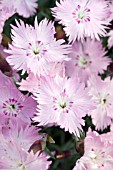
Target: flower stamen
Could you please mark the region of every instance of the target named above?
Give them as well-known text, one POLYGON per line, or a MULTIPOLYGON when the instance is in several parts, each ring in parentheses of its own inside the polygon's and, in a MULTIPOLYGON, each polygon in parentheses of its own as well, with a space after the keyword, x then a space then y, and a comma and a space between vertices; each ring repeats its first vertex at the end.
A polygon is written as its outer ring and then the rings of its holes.
POLYGON ((10 99, 4 102, 2 106, 4 116, 5 115, 12 116, 16 117, 17 115, 23 107, 17 100, 13 99, 10 98, 10 99))
POLYGON ((90 22, 90 9, 88 8, 82 8, 79 4, 73 13, 72 11, 73 19, 74 17, 78 24, 79 24, 85 21, 86 22, 90 22))

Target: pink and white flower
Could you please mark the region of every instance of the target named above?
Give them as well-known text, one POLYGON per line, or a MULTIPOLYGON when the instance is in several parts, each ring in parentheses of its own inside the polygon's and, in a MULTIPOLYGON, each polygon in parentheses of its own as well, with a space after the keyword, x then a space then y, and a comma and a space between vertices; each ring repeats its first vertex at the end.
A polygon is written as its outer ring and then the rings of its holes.
POLYGON ((85 149, 85 152, 82 158, 78 160, 76 165, 73 170, 98 170, 96 169, 107 170, 112 169, 113 165, 113 149, 112 151, 113 144, 108 144, 103 142, 101 138, 101 134, 100 136, 97 132, 91 132, 90 130, 87 134, 87 135, 85 139, 84 145, 85 149))
POLYGON ((10 142, 8 143, 7 143, 4 149, 4 153, 0 158, 0 169, 3 170, 15 170, 13 169, 18 170, 35 170, 39 169, 42 170, 46 170, 48 169, 51 162, 46 160, 49 158, 46 154, 38 152, 34 155, 31 151, 30 153, 26 151, 16 144, 17 143, 10 142))
POLYGON ((7 77, 1 73, 0 76, 0 83, 1 81, 0 88, 0 92, 1 90, 0 97, 0 117, 7 123, 11 122, 9 121, 11 120, 20 119, 20 123, 25 122, 26 122, 30 123, 33 116, 35 112, 36 107, 36 103, 32 97, 30 95, 29 97, 25 96, 19 91, 18 90, 15 86, 13 82, 10 78, 7 77))
POLYGON ((72 51, 69 55, 69 57, 71 60, 67 62, 65 62, 66 68, 66 75, 70 76, 71 77, 74 72, 77 72, 82 81, 87 82, 91 75, 98 75, 98 73, 102 74, 107 68, 111 61, 112 60, 104 55, 106 55, 106 51, 105 50, 102 46, 102 45, 101 41, 92 40, 88 38, 89 39, 84 40, 83 43, 79 42, 75 42, 72 46, 72 51))
POLYGON ((56 62, 61 62, 65 60, 69 60, 67 55, 70 51, 69 45, 62 44, 66 41, 60 40, 56 41, 54 37, 55 31, 54 26, 52 22, 49 22, 45 19, 41 21, 38 26, 37 19, 36 17, 35 22, 35 27, 30 26, 26 24, 26 27, 23 22, 24 21, 20 21, 20 23, 16 21, 18 27, 12 26, 12 41, 13 39, 12 45, 9 45, 10 49, 8 50, 4 50, 10 55, 7 59, 10 65, 13 65, 15 69, 20 70, 27 71, 31 71, 32 72, 39 77, 48 73, 48 67, 49 63, 56 62))
POLYGON ((111 119, 113 119, 113 114, 112 112, 113 108, 113 104, 112 99, 113 101, 113 95, 112 91, 113 87, 113 80, 111 80, 108 78, 103 81, 98 77, 92 77, 89 81, 89 93, 92 98, 93 101, 95 106, 95 109, 90 112, 91 117, 94 124, 98 130, 102 130, 107 127, 107 126, 111 124, 111 119))
POLYGON ((64 25, 65 27, 64 29, 67 35, 68 37, 69 35, 69 42, 82 39, 83 41, 84 37, 91 37, 92 39, 97 38, 95 39, 99 40, 99 36, 105 36, 107 25, 110 23, 105 19, 108 17, 109 9, 108 4, 109 2, 105 0, 64 0, 60 0, 60 4, 59 2, 56 2, 57 7, 54 7, 52 10, 53 14, 57 20, 60 20, 60 23, 64 25))
POLYGON ((7 141, 8 142, 10 143, 10 141, 14 142, 19 145, 19 146, 27 151, 28 151, 33 143, 38 140, 42 139, 42 136, 38 134, 40 133, 37 133, 40 131, 33 126, 28 125, 30 124, 25 124, 22 126, 21 126, 19 121, 15 123, 14 122, 12 123, 11 121, 9 128, 8 126, 4 127, 2 127, 2 133, 4 137, 7 141))
POLYGON ((40 88, 38 92, 39 93, 34 94, 38 103, 37 108, 38 106, 36 116, 32 119, 36 122, 39 122, 39 125, 46 125, 50 124, 55 123, 60 126, 60 127, 65 129, 65 131, 70 131, 68 132, 73 133, 79 136, 79 130, 82 130, 82 126, 80 125, 84 125, 84 121, 82 118, 86 116, 88 113, 93 107, 92 103, 88 95, 87 89, 85 89, 85 84, 80 82, 77 76, 76 76, 72 78, 61 77, 57 76, 56 78, 47 77, 47 78, 42 77, 40 81, 40 88))

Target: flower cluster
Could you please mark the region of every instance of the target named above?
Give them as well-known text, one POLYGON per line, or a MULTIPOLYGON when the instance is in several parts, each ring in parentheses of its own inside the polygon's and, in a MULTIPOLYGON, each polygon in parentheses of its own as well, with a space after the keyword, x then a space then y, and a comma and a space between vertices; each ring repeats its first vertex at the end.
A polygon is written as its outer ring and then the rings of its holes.
POLYGON ((109 54, 110 49, 112 52, 113 40, 113 31, 111 26, 113 18, 113 3, 109 0, 64 0, 56 1, 56 7, 51 8, 51 13, 53 16, 51 21, 45 18, 40 21, 36 11, 39 3, 35 0, 11 0, 10 4, 7 0, 0 0, 0 75, 0 170, 38 170, 47 170, 51 163, 50 156, 56 156, 53 151, 53 155, 47 150, 47 154, 44 150, 51 137, 47 138, 46 128, 55 126, 61 128, 65 132, 69 132, 71 136, 76 136, 76 142, 86 131, 86 136, 84 140, 84 155, 77 161, 73 170, 96 170, 100 168, 102 170, 112 170, 113 164, 113 127, 112 123, 113 117, 113 91, 113 78, 109 76, 108 71, 112 62, 112 58, 109 54), (5 48, 2 39, 3 28, 5 23, 10 17, 18 12, 18 16, 11 24, 11 39, 9 44, 5 48), (56 36, 58 33, 56 28, 58 24, 62 25, 63 36, 56 36), (100 134, 95 131, 97 130, 102 132, 105 128, 107 129, 109 125, 111 129, 110 132, 105 134, 100 134), (36 14, 36 16, 33 20, 34 24, 29 24, 26 18, 36 14), (38 149, 31 149, 37 142, 38 149), (87 130, 90 123, 93 130, 87 130), (87 122, 87 118, 91 118, 91 123, 87 122), (106 38, 107 43, 105 44, 103 37, 106 38), (22 19, 18 19, 20 15, 22 19))

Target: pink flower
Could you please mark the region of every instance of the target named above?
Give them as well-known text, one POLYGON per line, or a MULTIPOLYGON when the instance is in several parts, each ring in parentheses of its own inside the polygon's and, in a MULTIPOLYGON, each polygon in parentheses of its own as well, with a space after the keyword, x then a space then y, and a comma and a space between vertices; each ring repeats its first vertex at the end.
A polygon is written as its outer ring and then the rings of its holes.
POLYGON ((0 96, 1 100, 0 101, 0 118, 1 116, 4 120, 4 121, 8 123, 10 120, 14 119, 20 119, 20 123, 25 122, 31 123, 29 122, 31 122, 30 118, 31 119, 35 112, 36 106, 36 102, 30 97, 25 96, 21 93, 18 90, 15 86, 13 82, 10 78, 7 77, 1 73, 0 76, 0 92, 1 90, 0 96))
POLYGON ((71 76, 75 72, 77 72, 82 81, 87 82, 91 75, 98 75, 98 73, 103 73, 104 70, 106 70, 108 65, 110 64, 111 60, 110 58, 106 57, 105 56, 106 52, 104 48, 102 48, 102 44, 101 41, 97 41, 89 39, 86 39, 86 42, 84 39, 83 43, 77 42, 75 42, 72 46, 72 51, 69 55, 69 58, 71 58, 71 60, 67 62, 65 62, 66 66, 66 75, 71 76))
POLYGON ((48 77, 46 78, 41 78, 40 84, 40 88, 38 92, 39 93, 34 94, 38 103, 36 116, 32 119, 36 122, 39 122, 39 125, 47 125, 53 123, 55 123, 60 126, 60 127, 65 129, 65 131, 70 131, 68 132, 73 133, 79 136, 79 130, 83 130, 82 129, 81 125, 84 125, 84 121, 82 118, 86 116, 86 115, 92 108, 92 104, 87 94, 87 89, 85 89, 85 85, 79 81, 78 77, 76 76, 72 78, 62 78, 58 76, 55 78, 48 77))
POLYGON ((7 127, 2 127, 2 132, 4 137, 7 141, 8 142, 10 143, 10 141, 14 142, 19 145, 21 145, 19 146, 27 151, 29 150, 32 144, 36 141, 41 139, 42 137, 42 136, 38 134, 38 129, 35 128, 35 127, 28 125, 30 124, 24 124, 22 127, 19 122, 19 121, 15 123, 13 121, 13 123, 11 122, 9 127, 5 126, 7 127))
POLYGON ((93 132, 89 131, 87 134, 86 138, 85 139, 84 148, 85 146, 85 152, 83 156, 80 160, 78 160, 76 165, 73 170, 95 170, 99 169, 104 170, 111 170, 113 166, 113 152, 112 150, 113 144, 108 144, 104 143, 101 139, 101 134, 100 136, 97 132, 93 132))
POLYGON ((14 7, 15 11, 16 12, 20 15, 22 15, 22 16, 27 18, 33 15, 35 14, 33 13, 35 13, 38 6, 37 1, 38 0, 18 0, 14 1, 16 0, 11 0, 10 4, 8 0, 1 0, 1 8, 8 7, 14 7))
POLYGON ((52 10, 53 14, 57 20, 60 20, 60 23, 64 25, 65 27, 64 29, 67 35, 68 37, 69 35, 69 41, 72 42, 70 41, 81 40, 79 39, 83 40, 84 37, 91 37, 92 39, 97 38, 95 39, 99 40, 99 36, 105 36, 106 32, 105 30, 107 27, 105 26, 109 24, 107 20, 105 19, 108 17, 109 9, 108 5, 108 1, 104 0, 64 0, 60 0, 60 3, 56 2, 57 7, 53 8, 52 10))
POLYGON ((42 170, 46 170, 48 169, 51 162, 46 160, 48 159, 48 155, 47 157, 46 154, 38 152, 34 155, 31 151, 30 153, 26 151, 16 144, 12 142, 8 142, 4 150, 5 151, 3 155, 0 158, 0 169, 3 170, 25 170, 23 169, 32 170, 38 170, 36 169, 42 170))
POLYGON ((98 77, 92 77, 89 81, 89 93, 92 98, 93 101, 96 108, 92 111, 90 113, 93 122, 96 127, 96 129, 101 130, 102 130, 107 127, 107 126, 111 124, 111 119, 113 119, 113 114, 112 112, 113 108, 113 104, 112 99, 113 101, 113 95, 112 91, 113 87, 113 80, 111 80, 108 78, 103 81, 98 77))
POLYGON ((12 26, 12 38, 13 40, 12 45, 9 45, 10 49, 8 50, 4 50, 10 55, 7 59, 10 65, 13 65, 15 69, 20 70, 26 71, 30 71, 39 76, 40 78, 40 75, 44 75, 48 73, 48 67, 49 63, 54 62, 61 62, 68 59, 67 55, 70 51, 69 45, 64 45, 64 40, 60 40, 56 41, 54 37, 55 32, 53 24, 54 23, 48 22, 45 18, 38 26, 37 19, 35 19, 35 28, 26 24, 26 27, 23 22, 24 21, 20 21, 20 23, 16 21, 18 27, 12 26))

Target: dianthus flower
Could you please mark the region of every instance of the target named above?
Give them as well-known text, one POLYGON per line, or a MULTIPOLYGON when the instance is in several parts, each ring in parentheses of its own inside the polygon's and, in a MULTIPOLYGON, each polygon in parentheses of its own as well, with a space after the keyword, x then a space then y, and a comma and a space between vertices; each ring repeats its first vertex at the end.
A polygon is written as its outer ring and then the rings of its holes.
POLYGON ((84 37, 91 37, 92 39, 97 38, 95 39, 99 40, 99 36, 105 36, 106 32, 105 29, 109 22, 105 19, 108 17, 109 9, 108 5, 108 1, 104 0, 60 0, 60 4, 59 2, 56 2, 57 7, 54 7, 52 10, 53 14, 57 20, 60 20, 60 23, 64 25, 65 27, 64 29, 67 35, 68 37, 69 35, 69 41, 81 40, 83 40, 84 37))
POLYGON ((32 144, 36 141, 41 139, 42 137, 42 136, 38 134, 38 130, 37 128, 26 123, 27 124, 20 125, 19 120, 17 123, 16 121, 12 123, 11 121, 9 128, 8 126, 3 126, 2 129, 2 133, 4 137, 7 141, 8 142, 12 141, 13 142, 14 142, 19 145, 19 146, 27 151, 29 151, 30 148, 32 144))
POLYGON ((63 44, 65 40, 60 40, 56 41, 54 37, 55 31, 54 26, 52 22, 49 22, 45 19, 41 21, 38 26, 37 19, 36 17, 35 22, 35 27, 30 26, 26 24, 26 27, 23 22, 24 21, 20 21, 20 23, 16 21, 18 27, 12 26, 12 41, 13 39, 12 45, 9 45, 10 49, 5 51, 9 54, 10 54, 7 60, 9 64, 14 66, 14 68, 18 70, 29 71, 33 72, 34 74, 39 76, 40 78, 40 75, 44 75, 48 73, 48 64, 54 62, 61 62, 68 59, 67 55, 70 51, 69 45, 67 45, 63 44))
POLYGON ((92 98, 93 102, 95 106, 95 109, 90 112, 91 117, 94 124, 98 130, 102 130, 107 127, 107 126, 111 124, 111 119, 113 119, 113 111, 112 113, 113 108, 113 104, 112 99, 113 101, 113 95, 112 91, 113 87, 113 80, 111 80, 108 78, 103 81, 102 81, 100 77, 92 77, 89 81, 89 94, 92 98))
POLYGON ((55 123, 60 126, 60 127, 65 129, 65 131, 70 131, 68 132, 73 133, 79 136, 79 130, 82 130, 82 126, 80 125, 84 125, 84 121, 82 118, 86 116, 86 115, 93 107, 89 97, 87 93, 87 89, 85 89, 85 84, 80 82, 77 76, 75 76, 72 78, 61 77, 57 76, 56 78, 46 77, 48 78, 41 78, 40 83, 40 87, 38 93, 34 94, 38 103, 36 116, 32 119, 36 122, 39 122, 39 125, 46 125, 50 124, 55 123))
POLYGON ((86 138, 85 139, 84 144, 85 152, 82 158, 77 161, 76 165, 73 170, 99 170, 97 169, 104 170, 111 170, 113 166, 113 149, 112 151, 113 144, 108 144, 103 142, 101 138, 101 134, 100 136, 97 132, 93 132, 89 131, 87 134, 86 138))
POLYGON ((0 74, 0 92, 1 90, 0 97, 0 117, 2 117, 6 123, 10 123, 8 122, 12 119, 20 119, 20 123, 25 122, 31 122, 31 120, 30 120, 35 112, 36 106, 36 102, 32 98, 30 95, 29 97, 22 94, 15 86, 12 80, 6 76, 1 73, 0 74))
POLYGON ((6 145, 4 149, 4 153, 0 158, 0 169, 3 170, 38 170, 36 169, 42 170, 46 170, 48 169, 51 162, 46 160, 48 159, 48 156, 44 153, 37 152, 34 156, 33 152, 30 152, 30 153, 26 151, 19 146, 15 143, 11 142, 7 143, 6 144, 6 145))
POLYGON ((98 41, 92 40, 88 38, 82 42, 84 43, 76 42, 72 45, 72 51, 69 55, 69 57, 71 60, 67 62, 65 62, 66 66, 66 73, 69 77, 70 76, 75 72, 77 72, 82 81, 87 82, 91 75, 98 75, 98 73, 103 73, 105 69, 106 70, 108 65, 109 65, 111 61, 112 60, 104 55, 106 55, 106 51, 105 50, 102 46, 102 45, 101 41, 98 41))

